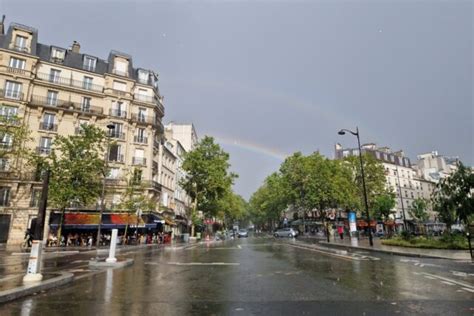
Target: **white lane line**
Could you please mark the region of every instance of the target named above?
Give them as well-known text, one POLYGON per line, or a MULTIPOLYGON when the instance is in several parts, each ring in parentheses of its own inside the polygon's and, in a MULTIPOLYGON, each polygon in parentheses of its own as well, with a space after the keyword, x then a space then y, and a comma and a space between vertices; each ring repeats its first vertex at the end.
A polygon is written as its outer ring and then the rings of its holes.
POLYGON ((441 283, 446 284, 451 286, 456 285, 456 284, 449 282, 445 281, 441 281, 441 283))
POLYGON ((239 249, 242 249, 241 245, 237 245, 238 250, 239 249))
POLYGON ((463 287, 472 289, 474 292, 474 286, 470 285, 466 283, 451 279, 444 277, 439 276, 427 273, 422 273, 426 276, 430 276, 438 279, 441 280, 453 283, 459 285, 463 287))
POLYGON ((462 287, 462 289, 468 291, 472 293, 474 293, 474 289, 473 289, 462 287))
POLYGON ((436 280, 436 278, 429 276, 425 276, 427 275, 423 276, 428 279, 435 280, 436 280))
POLYGON ((145 262, 146 265, 155 265, 166 264, 170 265, 187 266, 239 266, 240 264, 241 263, 236 263, 216 262, 168 262, 164 263, 152 262, 145 262))

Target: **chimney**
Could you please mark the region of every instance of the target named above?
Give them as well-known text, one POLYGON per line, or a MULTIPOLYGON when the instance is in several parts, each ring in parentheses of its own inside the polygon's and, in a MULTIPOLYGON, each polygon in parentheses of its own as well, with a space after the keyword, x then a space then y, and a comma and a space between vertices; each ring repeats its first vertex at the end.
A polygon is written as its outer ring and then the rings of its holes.
POLYGON ((3 14, 2 19, 0 23, 0 35, 4 35, 4 28, 5 14, 4 16, 3 14))
POLYGON ((76 41, 74 41, 72 45, 72 49, 71 47, 72 52, 76 53, 80 53, 80 44, 76 41))

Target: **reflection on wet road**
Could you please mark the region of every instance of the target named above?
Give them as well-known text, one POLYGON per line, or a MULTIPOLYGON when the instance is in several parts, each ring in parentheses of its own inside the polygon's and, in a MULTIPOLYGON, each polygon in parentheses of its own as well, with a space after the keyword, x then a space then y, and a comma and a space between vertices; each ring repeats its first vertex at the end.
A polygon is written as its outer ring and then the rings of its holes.
MULTIPOLYGON (((177 249, 148 248, 127 254, 135 259, 135 264, 128 268, 107 271, 89 276, 81 261, 85 255, 72 256, 78 265, 70 269, 82 269, 83 279, 76 281, 71 285, 0 306, 0 315, 54 315, 58 314, 85 315, 192 315, 286 315, 317 314, 360 315, 381 314, 472 315, 474 311, 474 279, 471 263, 432 259, 413 259, 379 254, 332 252, 310 247, 302 242, 276 241, 270 238, 250 238, 177 249)), ((49 268, 55 264, 49 262, 49 268)))

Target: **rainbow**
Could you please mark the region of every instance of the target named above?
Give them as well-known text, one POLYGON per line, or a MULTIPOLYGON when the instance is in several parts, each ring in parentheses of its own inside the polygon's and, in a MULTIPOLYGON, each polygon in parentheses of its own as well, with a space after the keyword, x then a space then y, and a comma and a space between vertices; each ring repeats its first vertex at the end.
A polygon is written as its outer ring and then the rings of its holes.
POLYGON ((283 161, 289 154, 277 149, 266 146, 250 141, 242 139, 233 138, 209 132, 204 134, 214 137, 218 143, 223 144, 230 146, 235 147, 249 151, 271 157, 280 161, 283 161))

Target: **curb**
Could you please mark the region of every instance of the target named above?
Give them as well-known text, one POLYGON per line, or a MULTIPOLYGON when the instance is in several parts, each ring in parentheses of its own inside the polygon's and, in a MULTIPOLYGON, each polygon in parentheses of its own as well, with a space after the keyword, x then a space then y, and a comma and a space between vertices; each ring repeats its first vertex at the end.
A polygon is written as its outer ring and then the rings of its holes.
POLYGON ((348 245, 344 245, 331 243, 328 243, 324 241, 318 241, 319 244, 322 244, 329 247, 338 248, 343 248, 347 250, 351 249, 360 250, 364 250, 374 252, 384 253, 394 255, 410 257, 424 258, 435 259, 460 260, 466 260, 466 258, 455 258, 440 256, 420 254, 402 252, 398 251, 390 250, 385 250, 366 247, 356 247, 348 245))
POLYGON ((134 259, 127 259, 123 261, 118 261, 114 263, 110 263, 105 261, 96 261, 90 260, 89 263, 89 267, 93 269, 110 268, 123 268, 129 266, 130 266, 134 263, 134 259))
POLYGON ((70 283, 74 280, 74 275, 71 273, 63 272, 60 276, 33 284, 28 285, 24 285, 13 289, 2 291, 0 293, 0 303, 4 303, 7 302, 36 293, 37 292, 61 286, 70 283))

